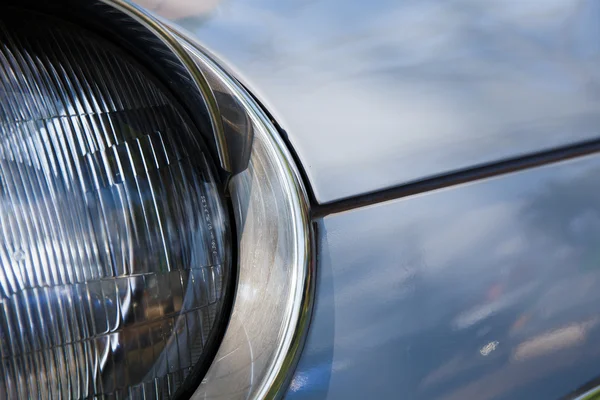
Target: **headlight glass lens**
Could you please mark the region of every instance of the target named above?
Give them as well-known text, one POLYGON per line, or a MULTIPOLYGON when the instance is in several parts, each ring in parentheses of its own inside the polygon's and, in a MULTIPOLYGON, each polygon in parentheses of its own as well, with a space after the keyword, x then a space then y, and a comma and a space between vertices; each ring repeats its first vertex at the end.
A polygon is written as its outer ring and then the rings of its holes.
POLYGON ((222 303, 225 283, 229 276, 228 225, 213 166, 196 132, 174 100, 160 84, 122 50, 80 28, 32 15, 3 13, 0 17, 0 346, 0 398, 94 397, 99 396, 145 398, 170 397, 202 358, 208 338, 213 334, 222 303))

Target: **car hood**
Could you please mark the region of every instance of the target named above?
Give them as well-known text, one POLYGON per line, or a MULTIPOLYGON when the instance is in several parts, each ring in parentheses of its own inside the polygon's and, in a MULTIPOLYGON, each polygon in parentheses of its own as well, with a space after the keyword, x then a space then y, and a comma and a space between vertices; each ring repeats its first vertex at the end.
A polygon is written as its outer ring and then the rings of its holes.
POLYGON ((323 203, 375 191, 451 171, 579 141, 598 136, 600 117, 600 70, 596 68, 600 51, 599 30, 600 2, 556 0, 542 2, 458 0, 446 0, 349 2, 345 0, 308 1, 232 0, 199 8, 195 2, 168 0, 157 9, 194 34, 206 46, 233 67, 283 127, 307 175, 317 201, 323 203))

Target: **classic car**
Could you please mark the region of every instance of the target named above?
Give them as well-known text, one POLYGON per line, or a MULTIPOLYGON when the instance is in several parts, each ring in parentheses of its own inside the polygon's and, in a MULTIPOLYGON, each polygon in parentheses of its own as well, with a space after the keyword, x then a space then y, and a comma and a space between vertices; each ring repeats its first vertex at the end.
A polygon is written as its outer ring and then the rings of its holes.
POLYGON ((0 10, 0 398, 213 399, 595 399, 600 393, 600 3, 593 0, 371 0, 137 0, 4 0, 0 10))

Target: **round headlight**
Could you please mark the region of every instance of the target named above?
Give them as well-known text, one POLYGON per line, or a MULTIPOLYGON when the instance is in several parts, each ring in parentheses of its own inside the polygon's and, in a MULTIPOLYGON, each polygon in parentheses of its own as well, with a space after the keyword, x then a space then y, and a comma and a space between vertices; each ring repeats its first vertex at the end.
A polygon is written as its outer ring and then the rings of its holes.
POLYGON ((4 11, 0 17, 0 261, 0 398, 92 397, 102 395, 141 398, 170 397, 206 358, 205 347, 215 333, 221 315, 225 285, 230 278, 229 231, 217 174, 195 125, 162 83, 119 47, 91 32, 71 24, 30 13, 4 11))

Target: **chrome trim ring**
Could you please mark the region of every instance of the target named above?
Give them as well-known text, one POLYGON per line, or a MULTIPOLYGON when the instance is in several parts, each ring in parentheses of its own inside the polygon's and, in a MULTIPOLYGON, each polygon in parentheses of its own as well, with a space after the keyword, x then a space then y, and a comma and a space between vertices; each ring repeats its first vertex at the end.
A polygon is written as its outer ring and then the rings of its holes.
POLYGON ((600 395, 600 387, 597 386, 574 398, 573 400, 592 400, 597 399, 600 395))
POLYGON ((224 139, 223 128, 219 115, 218 106, 213 93, 206 79, 193 61, 188 53, 184 50, 182 45, 175 37, 165 26, 149 13, 137 5, 128 1, 120 0, 100 0, 103 2, 128 15, 148 29, 168 47, 172 54, 176 56, 201 94, 207 108, 209 120, 214 133, 214 137, 217 145, 218 156, 222 167, 227 170, 231 170, 231 161, 227 150, 227 145, 224 139))
POLYGON ((299 173, 290 154, 275 127, 261 108, 236 80, 230 76, 198 45, 188 41, 184 47, 206 68, 220 79, 245 107, 254 126, 255 133, 249 168, 231 179, 230 185, 238 235, 238 282, 230 322, 215 359, 200 386, 192 398, 196 400, 222 398, 249 399, 277 398, 284 394, 304 343, 312 310, 314 287, 314 264, 312 256, 312 229, 309 219, 309 200, 299 173))

